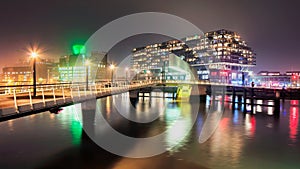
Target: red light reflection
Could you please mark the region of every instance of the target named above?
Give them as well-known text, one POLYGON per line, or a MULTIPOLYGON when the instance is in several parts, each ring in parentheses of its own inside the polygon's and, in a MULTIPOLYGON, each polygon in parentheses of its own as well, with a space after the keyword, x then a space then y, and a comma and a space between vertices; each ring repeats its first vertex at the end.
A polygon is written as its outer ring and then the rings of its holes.
POLYGON ((299 116, 298 117, 299 113, 299 108, 297 107, 291 107, 290 110, 290 114, 289 121, 290 119, 289 127, 290 131, 289 136, 292 141, 296 141, 296 138, 298 130, 299 116))

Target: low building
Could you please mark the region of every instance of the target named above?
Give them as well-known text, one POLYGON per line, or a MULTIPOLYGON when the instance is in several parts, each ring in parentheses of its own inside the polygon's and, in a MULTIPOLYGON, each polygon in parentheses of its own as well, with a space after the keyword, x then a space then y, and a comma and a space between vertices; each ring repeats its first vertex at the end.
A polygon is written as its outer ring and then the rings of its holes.
POLYGON ((59 79, 60 82, 85 82, 86 80, 86 76, 88 76, 88 80, 91 82, 100 81, 105 81, 109 79, 110 79, 110 75, 107 64, 107 54, 102 52, 92 52, 90 56, 86 56, 85 54, 75 54, 63 56, 60 57, 58 65, 59 79))
POLYGON ((256 86, 267 87, 274 88, 291 87, 291 76, 286 74, 281 74, 280 72, 268 71, 262 71, 258 73, 252 78, 254 79, 252 79, 256 86))
POLYGON ((3 74, 3 78, 2 81, 8 85, 23 85, 32 83, 32 67, 30 66, 12 66, 10 67, 4 67, 2 70, 3 74))

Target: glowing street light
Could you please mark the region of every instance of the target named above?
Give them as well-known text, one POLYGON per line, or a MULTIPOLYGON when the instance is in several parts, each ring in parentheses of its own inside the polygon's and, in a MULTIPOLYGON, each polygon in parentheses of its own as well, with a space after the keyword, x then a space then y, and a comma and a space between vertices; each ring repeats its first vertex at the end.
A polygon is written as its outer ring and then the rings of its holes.
POLYGON ((38 57, 38 53, 36 52, 31 52, 30 56, 33 58, 33 95, 35 98, 36 94, 36 58, 38 57))

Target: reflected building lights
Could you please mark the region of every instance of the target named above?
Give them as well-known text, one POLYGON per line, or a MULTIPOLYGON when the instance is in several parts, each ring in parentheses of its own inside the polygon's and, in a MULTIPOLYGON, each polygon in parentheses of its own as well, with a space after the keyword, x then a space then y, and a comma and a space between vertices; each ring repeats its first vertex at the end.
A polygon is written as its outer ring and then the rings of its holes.
POLYGON ((13 120, 8 120, 8 124, 7 122, 8 126, 8 127, 10 131, 14 131, 14 125, 12 124, 14 124, 13 120))
POLYGON ((210 140, 210 154, 207 154, 210 156, 209 160, 212 161, 208 163, 219 165, 215 161, 220 161, 224 159, 224 157, 231 157, 231 160, 230 160, 228 165, 232 165, 233 166, 239 163, 240 159, 239 160, 243 145, 243 139, 240 135, 239 131, 237 130, 231 130, 231 127, 228 126, 231 125, 230 120, 231 119, 226 117, 221 120, 218 128, 210 140))
POLYGON ((233 118, 233 122, 234 124, 238 124, 239 120, 239 111, 238 110, 234 110, 233 118))
POLYGON ((188 140, 190 133, 189 129, 191 129, 192 125, 191 109, 191 105, 188 103, 184 103, 179 106, 174 105, 174 107, 168 107, 166 114, 167 127, 168 129, 166 135, 166 139, 165 141, 168 149, 170 153, 173 153, 178 151, 178 149, 184 146, 188 140))
POLYGON ((106 97, 106 107, 105 105, 106 111, 106 118, 109 119, 110 119, 111 109, 111 97, 106 97))
POLYGON ((290 103, 291 106, 297 106, 298 104, 298 100, 291 100, 290 103))
POLYGON ((258 112, 262 112, 262 106, 258 104, 262 104, 263 104, 263 100, 257 100, 257 104, 259 105, 256 106, 256 111, 258 112))
POLYGON ((274 107, 270 107, 273 106, 274 106, 274 102, 270 101, 268 103, 267 114, 269 115, 273 115, 274 111, 274 107))
POLYGON ((294 142, 296 142, 298 130, 299 118, 299 108, 297 107, 291 107, 290 109, 289 124, 289 128, 290 130, 289 135, 290 139, 294 142))
POLYGON ((246 114, 245 119, 245 125, 246 135, 249 137, 253 138, 255 134, 256 130, 256 121, 255 117, 248 114, 246 114))

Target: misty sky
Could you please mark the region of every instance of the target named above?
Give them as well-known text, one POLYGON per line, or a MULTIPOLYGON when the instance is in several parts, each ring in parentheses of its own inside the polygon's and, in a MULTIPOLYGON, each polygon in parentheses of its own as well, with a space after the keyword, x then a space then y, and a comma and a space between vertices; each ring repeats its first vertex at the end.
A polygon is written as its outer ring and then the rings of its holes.
MULTIPOLYGON (((11 65, 19 58, 29 57, 23 49, 30 43, 38 43, 47 50, 41 55, 46 57, 57 58, 62 55, 69 54, 71 45, 75 43, 84 43, 90 35, 107 23, 122 16, 139 12, 163 12, 179 16, 193 23, 205 32, 224 28, 238 32, 241 36, 257 54, 257 65, 254 71, 265 70, 277 70, 281 71, 290 70, 300 70, 300 57, 298 44, 300 25, 299 19, 300 15, 299 8, 300 2, 296 0, 292 1, 266 0, 159 0, 111 0, 107 1, 99 0, 72 0, 68 1, 54 0, 44 0, 36 1, 28 0, 24 1, 20 0, 7 0, 1 1, 0 10, 0 66, 11 65)), ((128 51, 131 46, 125 47, 128 51)), ((124 54, 129 53, 124 50, 124 54)), ((121 54, 120 50, 116 53, 121 54)), ((127 45, 123 43, 122 46, 127 45)))

